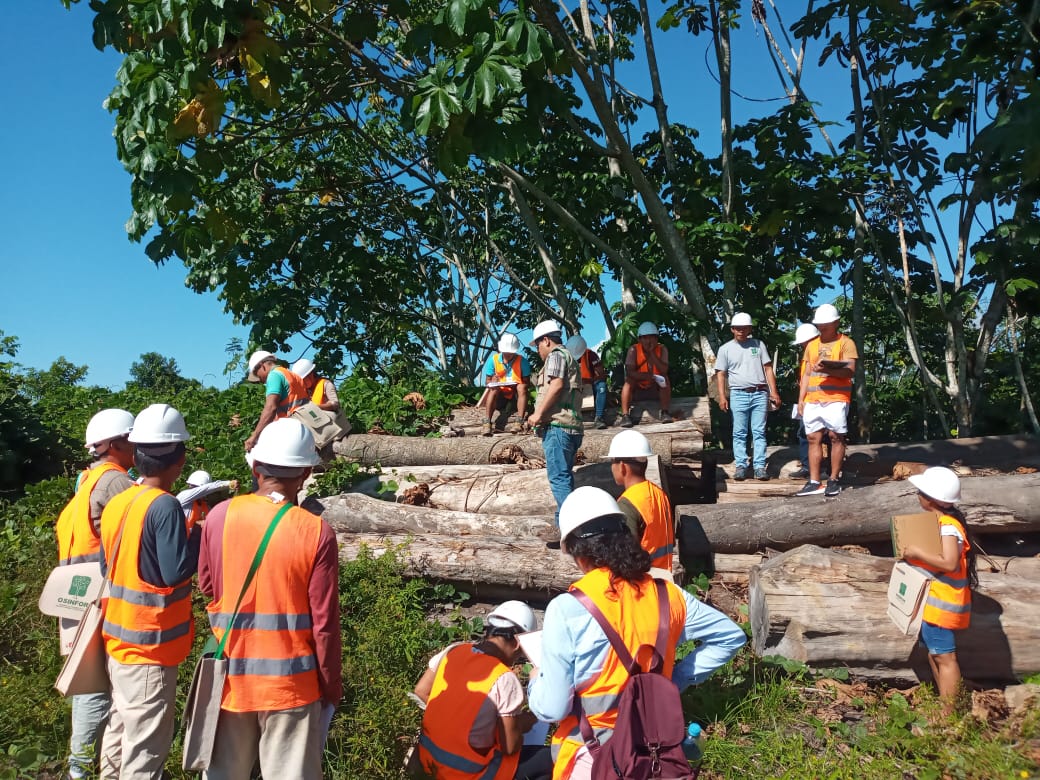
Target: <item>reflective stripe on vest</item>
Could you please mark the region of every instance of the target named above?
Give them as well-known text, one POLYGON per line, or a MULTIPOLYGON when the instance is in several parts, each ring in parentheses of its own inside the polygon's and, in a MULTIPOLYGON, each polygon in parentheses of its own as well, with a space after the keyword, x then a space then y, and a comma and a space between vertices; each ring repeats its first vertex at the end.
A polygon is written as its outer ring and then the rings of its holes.
POLYGON ((669 500, 662 489, 647 479, 625 490, 621 497, 631 502, 643 519, 645 527, 641 541, 641 547, 650 554, 654 566, 671 571, 675 538, 673 514, 669 500))
MULTIPOLYGON (((513 381, 519 384, 523 383, 521 357, 518 353, 508 367, 503 362, 501 353, 493 353, 492 360, 494 371, 494 381, 498 382, 513 381)), ((494 388, 503 396, 508 399, 512 399, 516 394, 516 387, 505 385, 494 388)))
MULTIPOLYGON (((611 583, 609 570, 604 567, 589 572, 571 586, 581 589, 603 613, 608 622, 615 628, 630 651, 637 650, 644 644, 653 646, 656 641, 658 628, 658 601, 653 579, 647 575, 637 586, 621 579, 611 583)), ((617 717, 617 701, 630 676, 609 644, 601 670, 597 677, 579 683, 575 692, 590 724, 600 741, 613 730, 617 717)), ((553 780, 563 780, 569 777, 576 756, 583 744, 577 716, 573 712, 561 720, 551 742, 554 761, 553 780)), ((667 647, 665 653, 663 674, 670 678, 674 667, 675 649, 682 637, 686 618, 686 603, 676 587, 668 584, 670 622, 667 647)), ((640 654, 635 659, 645 667, 647 659, 640 654)), ((601 632, 596 625, 592 630, 601 632)))
MULTIPOLYGON (((811 373, 805 399, 806 403, 821 403, 834 401, 851 402, 852 378, 842 378, 820 373, 811 373)), ((835 360, 846 360, 846 351, 853 342, 846 336, 841 333, 835 341, 823 343, 818 337, 807 344, 803 356, 803 364, 815 365, 820 359, 835 360)))
POLYGON ((69 565, 87 562, 94 562, 100 560, 100 538, 90 518, 90 497, 103 475, 113 470, 119 471, 125 474, 125 470, 113 463, 105 462, 81 474, 80 480, 75 494, 61 512, 55 524, 55 529, 58 545, 59 565, 69 565))
POLYGON ((933 574, 934 578, 930 583, 922 617, 925 622, 949 629, 962 629, 970 626, 971 596, 968 571, 967 554, 970 547, 964 527, 957 519, 949 515, 941 515, 938 520, 940 527, 949 526, 957 529, 963 540, 958 568, 952 572, 939 572, 936 568, 916 559, 908 559, 912 564, 925 569, 933 574))
POLYGON ((271 370, 281 373, 285 378, 289 386, 287 396, 279 401, 276 407, 276 419, 287 417, 297 408, 310 401, 310 395, 307 391, 302 379, 287 368, 280 366, 276 366, 271 370))
MULTIPOLYGON (((309 704, 320 697, 308 588, 321 533, 321 518, 295 506, 282 517, 245 596, 224 652, 228 659, 228 681, 220 707, 231 712, 253 712, 289 709, 309 704)), ((281 505, 259 495, 244 495, 230 499, 218 550, 206 552, 211 560, 218 553, 223 566, 219 597, 206 606, 211 628, 217 640, 223 637, 255 554, 269 525, 281 505)))
POLYGON ((477 649, 475 645, 468 643, 449 648, 437 668, 423 719, 419 750, 419 758, 425 770, 440 780, 513 780, 519 761, 519 752, 506 757, 498 741, 499 729, 495 729, 495 743, 485 755, 477 751, 468 743, 472 727, 491 690, 502 675, 512 673, 500 660, 477 649))
POLYGON ((111 589, 105 608, 105 618, 102 630, 108 654, 122 664, 154 664, 175 667, 185 659, 190 651, 194 625, 191 610, 191 579, 172 587, 156 587, 141 578, 139 561, 144 526, 148 509, 155 500, 168 493, 157 488, 135 485, 113 498, 106 507, 102 516, 101 537, 108 560, 111 589), (122 538, 116 550, 116 540, 122 522, 122 538))
MULTIPOLYGON (((637 341, 635 345, 636 357, 636 371, 642 373, 649 373, 649 363, 641 343, 637 341)), ((655 380, 643 380, 636 382, 637 387, 644 389, 648 389, 657 387, 655 380)), ((654 348, 654 355, 660 359, 662 352, 662 346, 659 342, 654 348)))

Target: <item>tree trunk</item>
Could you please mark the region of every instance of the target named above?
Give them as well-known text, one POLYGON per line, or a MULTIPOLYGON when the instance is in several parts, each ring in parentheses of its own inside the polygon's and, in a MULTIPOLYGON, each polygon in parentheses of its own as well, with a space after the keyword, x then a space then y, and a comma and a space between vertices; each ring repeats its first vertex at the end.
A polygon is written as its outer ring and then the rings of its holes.
MULTIPOLYGON (((752 648, 758 656, 779 655, 819 668, 843 667, 856 677, 904 683, 918 679, 929 664, 916 636, 904 636, 887 617, 887 589, 893 563, 890 559, 804 546, 774 558, 751 570, 749 593, 749 612, 752 629, 752 648)), ((971 627, 957 634, 957 658, 966 679, 991 682, 1008 681, 1040 671, 1040 583, 1006 574, 980 574, 981 589, 973 593, 971 627)))
MULTIPOLYGON (((684 555, 703 555, 710 551, 728 553, 752 553, 766 548, 787 549, 803 544, 835 545, 879 542, 890 538, 890 517, 917 511, 916 489, 906 482, 895 481, 867 487, 845 490, 837 499, 826 499, 822 495, 730 505, 687 505, 677 507, 680 527, 686 541, 684 555)), ((958 506, 965 514, 970 530, 982 534, 1010 534, 1040 530, 1040 503, 1036 499, 1040 485, 1040 473, 1021 475, 992 476, 962 480, 962 501, 958 506)))
MULTIPOLYGON (((701 397, 679 397, 671 399, 670 410, 676 422, 661 430, 681 431, 694 430, 707 434, 711 432, 710 403, 707 396, 701 397)), ((477 434, 486 419, 483 410, 475 406, 467 406, 454 409, 451 416, 450 427, 465 430, 465 435, 477 434)), ((658 419, 660 407, 656 401, 634 403, 632 411, 640 415, 640 423, 653 423, 658 419)), ((586 385, 582 408, 590 421, 594 408, 591 385, 586 385)), ((609 435, 614 435, 619 431, 613 430, 609 435)), ((586 435, 593 431, 589 430, 586 435)))

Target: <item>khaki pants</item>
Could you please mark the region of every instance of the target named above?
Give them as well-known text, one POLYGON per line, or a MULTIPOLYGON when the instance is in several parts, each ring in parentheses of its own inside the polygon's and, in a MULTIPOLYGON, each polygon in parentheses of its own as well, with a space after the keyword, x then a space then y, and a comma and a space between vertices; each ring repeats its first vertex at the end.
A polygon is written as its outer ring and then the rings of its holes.
POLYGON ((174 731, 177 666, 130 665, 117 662, 110 657, 107 663, 112 686, 112 707, 107 728, 103 738, 100 775, 103 780, 159 780, 173 740, 174 731), (122 758, 121 767, 117 764, 120 753, 122 758))
POLYGON ((310 704, 286 710, 239 713, 221 710, 209 769, 205 773, 206 780, 248 780, 258 758, 263 776, 283 780, 319 780, 322 776, 322 758, 325 735, 322 720, 322 702, 318 700, 310 704))

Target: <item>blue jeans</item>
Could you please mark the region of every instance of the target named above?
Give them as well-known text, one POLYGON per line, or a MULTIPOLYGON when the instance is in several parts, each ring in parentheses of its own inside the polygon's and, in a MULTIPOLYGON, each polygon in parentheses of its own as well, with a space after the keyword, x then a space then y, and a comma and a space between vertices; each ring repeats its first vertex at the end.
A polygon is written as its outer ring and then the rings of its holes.
POLYGON ((72 778, 93 776, 95 772, 94 765, 100 751, 101 736, 108 718, 111 701, 110 695, 105 693, 75 695, 71 697, 72 713, 69 764, 69 773, 72 778))
POLYGON ((576 453, 581 444, 583 437, 582 432, 571 432, 567 429, 551 425, 539 429, 546 463, 547 476, 553 496, 557 504, 557 510, 555 514, 555 522, 559 527, 559 508, 574 488, 573 467, 576 453))
POLYGON ((733 452, 736 466, 746 468, 748 464, 747 449, 747 432, 749 419, 753 438, 753 469, 764 469, 766 465, 766 425, 768 394, 766 390, 751 392, 733 390, 730 394, 730 406, 733 418, 733 452))
POLYGON ((804 421, 799 418, 797 436, 799 444, 799 460, 803 467, 808 468, 809 462, 809 454, 808 456, 809 444, 805 430, 804 421))
POLYGON ((595 419, 601 419, 604 415, 607 398, 607 387, 605 379, 593 382, 593 390, 595 409, 595 419))

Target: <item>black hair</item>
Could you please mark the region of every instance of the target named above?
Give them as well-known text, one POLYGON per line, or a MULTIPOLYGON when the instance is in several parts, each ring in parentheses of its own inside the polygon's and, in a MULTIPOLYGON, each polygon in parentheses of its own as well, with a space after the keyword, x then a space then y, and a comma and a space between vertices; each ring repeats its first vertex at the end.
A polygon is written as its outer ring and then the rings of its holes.
POLYGON ((637 476, 644 477, 648 468, 648 460, 645 458, 615 458, 614 461, 623 463, 628 466, 631 471, 637 476))
POLYGON ((185 454, 186 448, 183 442, 177 442, 173 450, 167 453, 157 454, 147 451, 150 449, 149 445, 137 445, 134 449, 134 463, 137 470, 142 476, 149 477, 156 476, 179 461, 185 454))
POLYGON ((586 559, 596 568, 605 567, 609 569, 613 578, 618 578, 634 583, 642 579, 651 569, 651 556, 642 548, 627 526, 621 523, 619 529, 584 537, 568 536, 566 547, 569 554, 576 558, 580 557, 586 559))

